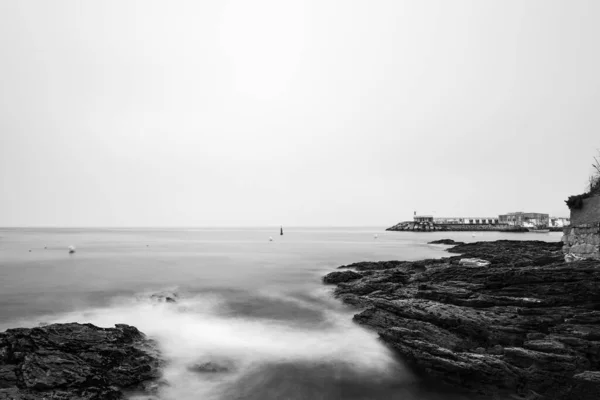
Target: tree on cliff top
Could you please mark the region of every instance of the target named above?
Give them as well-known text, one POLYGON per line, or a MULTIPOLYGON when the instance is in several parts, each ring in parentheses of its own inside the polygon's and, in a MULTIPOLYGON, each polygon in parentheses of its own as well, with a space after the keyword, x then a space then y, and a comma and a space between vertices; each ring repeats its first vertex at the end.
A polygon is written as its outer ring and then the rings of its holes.
POLYGON ((589 178, 589 182, 588 193, 600 193, 600 149, 597 150, 598 155, 594 157, 594 162, 592 165, 593 171, 589 178))
POLYGON ((600 194, 600 149, 597 149, 597 155, 593 157, 594 161, 592 164, 593 171, 589 177, 587 190, 585 193, 578 195, 570 196, 565 202, 570 209, 580 209, 583 205, 583 200, 593 195, 600 194))

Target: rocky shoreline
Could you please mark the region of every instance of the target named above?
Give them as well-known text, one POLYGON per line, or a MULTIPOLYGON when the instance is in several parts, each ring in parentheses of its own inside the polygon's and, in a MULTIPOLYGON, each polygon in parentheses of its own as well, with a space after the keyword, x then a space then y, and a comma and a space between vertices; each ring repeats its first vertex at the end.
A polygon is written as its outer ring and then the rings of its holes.
POLYGON ((600 261, 563 262, 562 244, 537 241, 506 241, 462 243, 446 239, 436 243, 454 245, 448 251, 459 255, 438 259, 415 261, 364 262, 343 266, 323 278, 325 283, 336 284, 335 295, 346 303, 363 310, 353 317, 356 322, 376 330, 382 340, 394 349, 417 370, 443 382, 493 398, 500 395, 523 399, 597 399, 600 392, 600 261), (475 266, 460 264, 463 258, 475 258, 489 261, 489 266, 475 266))
POLYGON ((156 393, 160 378, 160 370, 162 365, 155 343, 133 326, 119 324, 112 328, 102 328, 89 324, 68 323, 64 324, 54 324, 32 328, 22 328, 10 329, 0 333, 0 400, 119 400, 124 399, 125 393, 140 393, 149 394, 156 393))

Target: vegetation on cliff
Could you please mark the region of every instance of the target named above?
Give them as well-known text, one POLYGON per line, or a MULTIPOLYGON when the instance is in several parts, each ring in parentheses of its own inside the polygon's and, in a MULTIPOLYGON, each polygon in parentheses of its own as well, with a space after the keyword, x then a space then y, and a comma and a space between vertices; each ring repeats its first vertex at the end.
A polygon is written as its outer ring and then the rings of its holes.
POLYGON ((570 209, 581 209, 583 206, 583 200, 592 196, 600 194, 600 150, 598 150, 598 155, 594 157, 594 161, 592 164, 592 172, 589 177, 587 191, 582 194, 570 196, 565 202, 570 209))

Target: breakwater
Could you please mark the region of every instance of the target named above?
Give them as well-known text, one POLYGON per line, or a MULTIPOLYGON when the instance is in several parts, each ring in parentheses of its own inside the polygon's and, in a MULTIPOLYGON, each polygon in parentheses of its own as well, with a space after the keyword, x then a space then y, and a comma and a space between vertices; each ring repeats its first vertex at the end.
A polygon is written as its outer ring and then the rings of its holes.
POLYGON ((429 222, 424 222, 404 221, 386 229, 388 231, 491 231, 514 232, 529 232, 527 228, 505 224, 440 224, 429 222))

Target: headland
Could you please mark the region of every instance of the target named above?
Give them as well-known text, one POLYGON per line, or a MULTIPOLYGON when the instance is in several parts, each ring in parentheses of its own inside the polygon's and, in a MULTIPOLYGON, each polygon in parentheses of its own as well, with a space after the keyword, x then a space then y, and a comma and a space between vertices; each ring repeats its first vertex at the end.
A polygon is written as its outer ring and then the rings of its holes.
POLYGON ((444 240, 437 243, 453 245, 447 251, 457 254, 446 258, 415 261, 362 262, 343 266, 323 278, 325 283, 336 284, 335 295, 344 302, 360 309, 353 320, 377 331, 381 339, 417 370, 440 381, 493 398, 498 395, 524 399, 596 399, 600 390, 600 263, 592 260, 565 262, 561 244, 538 241, 507 241, 462 243, 444 240), (463 265, 460 260, 465 258, 476 258, 490 261, 488 266, 463 265))

